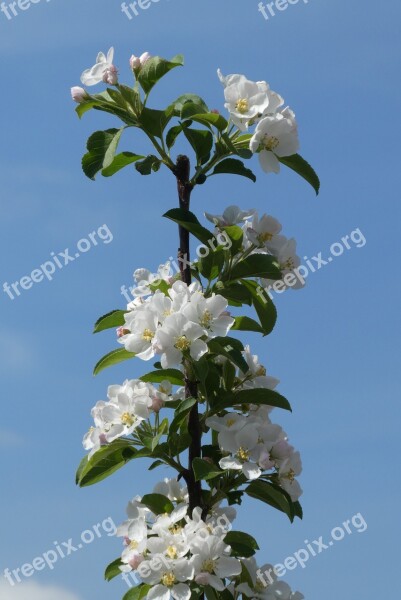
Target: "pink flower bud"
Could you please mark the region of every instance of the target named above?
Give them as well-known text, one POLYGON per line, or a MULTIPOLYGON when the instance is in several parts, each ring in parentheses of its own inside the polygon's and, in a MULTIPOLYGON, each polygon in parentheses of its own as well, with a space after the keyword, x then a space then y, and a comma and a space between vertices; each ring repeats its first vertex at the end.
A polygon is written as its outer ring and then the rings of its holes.
POLYGON ((144 52, 140 57, 140 62, 141 66, 145 66, 144 65, 150 58, 152 58, 151 54, 148 52, 144 52))
POLYGON ((140 58, 134 55, 132 55, 129 62, 130 62, 130 66, 133 71, 134 71, 140 68, 141 66, 141 62, 140 58))
POLYGON ((164 405, 164 403, 162 399, 157 397, 154 397, 152 400, 152 407, 151 405, 152 410, 156 413, 158 413, 164 405))
POLYGON ((112 65, 107 69, 105 71, 103 77, 103 82, 108 84, 111 85, 116 85, 118 81, 118 73, 117 68, 113 65, 112 65))
POLYGON ((71 94, 72 98, 75 102, 80 103, 84 101, 87 95, 87 93, 83 88, 78 86, 75 86, 71 88, 71 94))
POLYGON ((210 112, 214 114, 220 115, 218 114, 220 114, 219 110, 215 109, 212 109, 210 112))
POLYGON ((131 569, 136 570, 141 563, 144 559, 145 558, 141 555, 136 555, 129 561, 129 565, 133 568, 131 569))
POLYGON ((125 327, 119 327, 117 330, 117 337, 120 338, 124 336, 125 335, 129 334, 130 332, 129 330, 124 328, 125 327))

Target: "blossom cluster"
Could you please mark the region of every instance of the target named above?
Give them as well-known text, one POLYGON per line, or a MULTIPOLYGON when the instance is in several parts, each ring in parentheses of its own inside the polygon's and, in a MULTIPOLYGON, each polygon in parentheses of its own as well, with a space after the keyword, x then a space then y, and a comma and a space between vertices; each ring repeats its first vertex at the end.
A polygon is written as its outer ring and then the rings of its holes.
POLYGON ((138 298, 129 305, 129 311, 125 316, 125 324, 121 331, 119 341, 127 351, 132 352, 139 358, 143 360, 149 360, 157 354, 161 356, 160 360, 163 368, 180 365, 186 356, 196 361, 209 351, 206 341, 218 336, 225 336, 234 323, 234 319, 226 311, 228 305, 227 301, 223 296, 216 294, 206 298, 202 292, 199 282, 188 285, 181 281, 175 281, 168 290, 167 295, 159 290, 146 298, 138 298))
POLYGON ((158 413, 165 402, 174 398, 171 394, 172 385, 167 381, 163 381, 157 390, 152 384, 135 379, 126 381, 121 385, 111 385, 108 389, 108 401, 99 401, 91 411, 95 426, 89 429, 88 433, 84 436, 83 443, 84 448, 89 451, 89 458, 101 447, 106 445, 121 437, 130 435, 146 420, 154 413, 158 413))
POLYGON ((302 600, 303 596, 298 593, 293 593, 287 584, 274 580, 270 585, 264 586, 257 579, 257 568, 255 559, 246 559, 233 555, 232 548, 225 541, 226 534, 232 529, 232 522, 237 514, 234 508, 215 506, 204 521, 200 507, 194 509, 192 516, 188 516, 188 493, 185 486, 180 486, 176 480, 166 479, 155 487, 154 492, 165 496, 171 503, 172 509, 170 513, 155 514, 141 502, 142 498, 137 495, 129 504, 127 508, 128 519, 118 528, 117 535, 123 537, 125 547, 121 557, 120 570, 125 573, 136 571, 144 584, 152 585, 147 594, 147 600, 188 600, 193 590, 209 586, 220 592, 228 587, 233 591, 244 594, 249 598, 260 598, 266 600, 302 600), (242 572, 244 564, 248 570, 253 584, 238 583, 238 577, 242 572))
MULTIPOLYGON (((255 209, 243 210, 235 205, 226 208, 222 215, 214 215, 209 213, 205 213, 206 218, 211 222, 219 229, 233 225, 239 225, 243 229, 244 237, 242 252, 244 252, 248 255, 254 253, 264 253, 273 255, 276 259, 279 265, 285 284, 285 276, 293 272, 302 263, 296 252, 297 243, 293 237, 289 239, 281 234, 282 226, 276 218, 266 214, 259 216, 255 209)), ((273 282, 265 279, 261 279, 261 284, 264 288, 273 282)), ((296 284, 291 286, 294 289, 302 287, 303 283, 298 280, 296 284)))
POLYGON ((294 112, 288 107, 283 108, 284 100, 280 95, 270 89, 269 84, 264 81, 254 82, 247 79, 244 75, 236 74, 223 76, 219 69, 218 74, 224 87, 225 107, 229 111, 231 120, 241 131, 245 131, 251 126, 256 124, 256 129, 250 141, 250 150, 254 153, 259 153, 259 158, 262 169, 267 173, 280 171, 280 165, 279 158, 293 155, 298 151, 299 145, 297 125, 294 112))
MULTIPOLYGON (((238 412, 227 412, 222 416, 212 416, 206 419, 207 426, 217 432, 220 449, 225 455, 219 462, 220 467, 225 470, 233 470, 242 471, 246 478, 250 480, 258 479, 265 471, 272 473, 272 480, 285 490, 295 503, 302 494, 302 489, 295 477, 301 474, 302 468, 300 455, 288 441, 287 435, 281 426, 272 423, 269 416, 272 407, 251 405, 247 407, 241 406, 238 412)), ((258 356, 252 354, 248 345, 243 354, 250 370, 245 374, 239 371, 236 380, 238 390, 245 389, 274 389, 280 381, 267 375, 265 367, 259 363, 258 356)))

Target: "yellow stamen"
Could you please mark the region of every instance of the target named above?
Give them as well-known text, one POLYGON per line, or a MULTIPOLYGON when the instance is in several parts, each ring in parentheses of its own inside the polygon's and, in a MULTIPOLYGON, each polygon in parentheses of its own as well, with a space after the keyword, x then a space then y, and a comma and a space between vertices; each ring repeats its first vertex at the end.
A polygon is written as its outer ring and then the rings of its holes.
POLYGON ((246 113, 249 109, 249 103, 247 99, 239 99, 236 103, 235 108, 236 106, 236 110, 242 114, 246 113))
POLYGON ((189 349, 191 344, 190 340, 187 339, 186 336, 179 336, 181 337, 177 337, 175 343, 175 347, 181 351, 185 351, 189 349))
POLYGON ((155 334, 150 329, 146 329, 143 331, 142 338, 142 339, 148 342, 151 342, 154 337, 155 334))
POLYGON ((168 572, 164 574, 161 580, 162 584, 166 586, 167 587, 172 587, 176 581, 176 579, 174 573, 170 572, 168 572))

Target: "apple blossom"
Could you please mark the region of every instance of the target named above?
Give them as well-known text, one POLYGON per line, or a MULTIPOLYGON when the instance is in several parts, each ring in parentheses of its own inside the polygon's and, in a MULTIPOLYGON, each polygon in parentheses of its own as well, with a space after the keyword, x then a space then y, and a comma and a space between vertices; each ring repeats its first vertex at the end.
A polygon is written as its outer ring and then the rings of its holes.
POLYGON ((175 366, 182 362, 184 353, 188 353, 193 360, 198 360, 209 351, 205 342, 201 339, 204 335, 204 331, 201 326, 196 323, 192 322, 182 314, 178 313, 174 313, 166 318, 164 323, 157 333, 156 343, 161 355, 161 363, 163 368, 175 366))
POLYGON ((244 75, 235 75, 226 77, 226 86, 224 90, 224 94, 226 102, 224 107, 229 111, 231 119, 241 131, 245 131, 251 121, 264 114, 269 105, 268 86, 266 82, 255 82, 248 80, 244 75))
POLYGON ((214 224, 219 227, 224 227, 241 223, 255 214, 255 209, 250 209, 247 211, 241 210, 237 205, 231 205, 225 209, 222 215, 213 215, 209 213, 205 212, 205 215, 208 220, 214 224))
POLYGON ((113 67, 115 68, 113 64, 114 54, 114 48, 112 47, 108 50, 107 56, 102 52, 99 53, 97 57, 96 62, 94 66, 84 71, 81 76, 81 80, 82 84, 88 86, 92 86, 97 84, 103 81, 103 78, 106 72, 113 67))
POLYGON ((231 549, 221 538, 214 535, 210 535, 205 539, 196 539, 190 543, 190 548, 193 555, 193 559, 192 563, 195 571, 195 581, 202 585, 208 585, 218 591, 223 591, 226 587, 223 579, 235 577, 240 574, 242 569, 240 561, 233 557, 229 556, 231 549))
POLYGON ((298 132, 294 113, 288 110, 284 113, 277 113, 273 115, 264 117, 258 124, 254 134, 250 142, 250 148, 253 153, 259 152, 259 159, 262 169, 267 173, 273 172, 277 174, 280 170, 280 163, 277 157, 286 157, 295 154, 299 148, 298 132))

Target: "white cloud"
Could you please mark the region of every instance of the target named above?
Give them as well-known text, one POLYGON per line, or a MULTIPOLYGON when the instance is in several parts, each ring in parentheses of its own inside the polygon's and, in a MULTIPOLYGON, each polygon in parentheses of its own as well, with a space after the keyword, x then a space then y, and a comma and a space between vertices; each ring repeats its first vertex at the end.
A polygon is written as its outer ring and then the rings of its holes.
POLYGON ((12 586, 7 582, 0 582, 0 596, 1 600, 80 600, 76 595, 62 588, 54 586, 46 586, 35 583, 23 583, 12 586))

